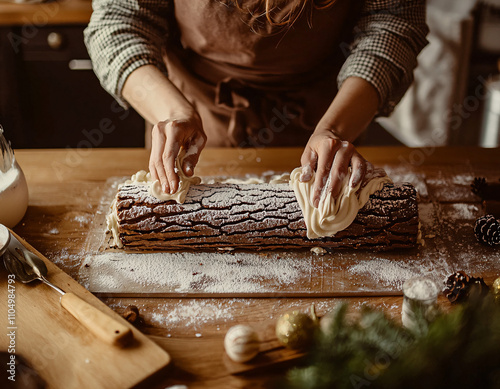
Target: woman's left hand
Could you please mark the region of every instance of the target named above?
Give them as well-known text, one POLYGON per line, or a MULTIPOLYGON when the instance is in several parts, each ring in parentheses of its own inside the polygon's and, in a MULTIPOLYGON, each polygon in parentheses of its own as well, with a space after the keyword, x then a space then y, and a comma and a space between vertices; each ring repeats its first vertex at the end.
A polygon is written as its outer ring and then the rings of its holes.
POLYGON ((300 180, 305 183, 310 180, 312 176, 312 172, 316 169, 316 177, 313 190, 314 195, 313 200, 314 207, 318 207, 324 189, 334 197, 337 197, 340 193, 343 180, 348 173, 349 166, 352 166, 352 178, 350 182, 351 187, 357 186, 364 178, 366 171, 366 160, 362 157, 351 143, 343 140, 328 129, 321 129, 317 128, 310 138, 301 157, 302 173, 300 180))

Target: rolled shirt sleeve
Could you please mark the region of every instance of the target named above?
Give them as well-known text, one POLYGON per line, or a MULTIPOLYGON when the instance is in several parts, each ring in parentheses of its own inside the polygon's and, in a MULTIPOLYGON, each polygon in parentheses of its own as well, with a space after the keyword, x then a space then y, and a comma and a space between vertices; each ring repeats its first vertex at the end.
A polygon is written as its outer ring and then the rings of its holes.
POLYGON ((429 31, 425 20, 426 16, 425 0, 366 0, 353 31, 353 40, 350 46, 350 52, 340 71, 338 78, 339 89, 346 78, 355 76, 364 79, 373 85, 379 94, 380 102, 378 116, 386 116, 390 114, 413 81, 413 71, 417 65, 417 57, 420 52, 428 43, 426 36, 429 31))
POLYGON ((92 61, 94 70, 102 85, 122 106, 129 107, 122 95, 123 86, 128 76, 136 69, 147 64, 152 64, 166 74, 166 68, 162 56, 162 51, 166 43, 168 31, 168 14, 171 2, 166 0, 93 0, 93 13, 89 24, 83 33, 86 46, 92 61))

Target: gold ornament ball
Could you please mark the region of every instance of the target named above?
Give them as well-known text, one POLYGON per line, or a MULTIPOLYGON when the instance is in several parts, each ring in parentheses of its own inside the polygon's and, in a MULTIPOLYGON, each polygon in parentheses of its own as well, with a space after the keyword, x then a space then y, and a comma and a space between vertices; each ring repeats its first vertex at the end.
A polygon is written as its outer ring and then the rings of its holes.
POLYGON ((258 354, 260 347, 260 342, 257 333, 252 327, 245 325, 237 325, 230 328, 226 334, 224 341, 224 346, 226 353, 230 359, 236 362, 246 362, 254 358, 258 354))
POLYGON ((500 277, 493 282, 492 289, 492 291, 495 296, 500 295, 500 277))
POLYGON ((311 345, 316 328, 316 322, 308 315, 298 311, 294 311, 282 315, 278 320, 276 326, 276 335, 279 342, 285 346, 294 349, 302 349, 311 345))
POLYGON ((492 293, 494 297, 495 303, 496 301, 499 305, 500 303, 500 277, 493 282, 492 289, 492 293))

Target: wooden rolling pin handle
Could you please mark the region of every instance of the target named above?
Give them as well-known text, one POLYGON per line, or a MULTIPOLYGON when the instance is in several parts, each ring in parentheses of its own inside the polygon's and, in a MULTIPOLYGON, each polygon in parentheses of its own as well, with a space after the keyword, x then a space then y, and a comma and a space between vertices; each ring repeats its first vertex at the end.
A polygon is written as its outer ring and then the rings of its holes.
POLYGON ((82 324, 94 334, 102 340, 110 344, 122 347, 127 345, 133 339, 133 334, 130 328, 125 325, 120 323, 111 317, 96 308, 72 293, 65 293, 61 298, 61 305, 82 324))

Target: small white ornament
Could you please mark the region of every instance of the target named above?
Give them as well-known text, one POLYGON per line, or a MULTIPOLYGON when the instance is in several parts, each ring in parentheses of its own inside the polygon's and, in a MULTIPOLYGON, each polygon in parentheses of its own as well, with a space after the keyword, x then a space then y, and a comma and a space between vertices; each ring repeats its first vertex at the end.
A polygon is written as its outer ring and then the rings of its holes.
POLYGON ((260 344, 258 336, 255 330, 249 326, 240 324, 230 328, 227 333, 224 340, 224 347, 226 352, 230 359, 236 362, 247 362, 256 356, 259 352, 260 344))

